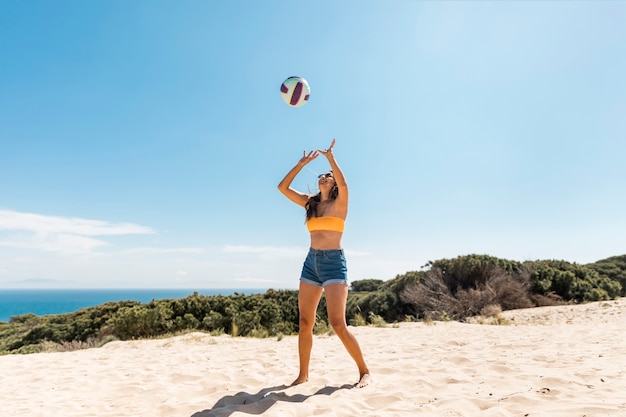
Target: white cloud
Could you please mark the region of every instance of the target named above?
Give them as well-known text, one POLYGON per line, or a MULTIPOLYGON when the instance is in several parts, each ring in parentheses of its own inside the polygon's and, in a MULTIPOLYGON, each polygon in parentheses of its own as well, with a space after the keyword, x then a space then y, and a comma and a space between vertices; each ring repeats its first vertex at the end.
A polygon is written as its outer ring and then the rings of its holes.
MULTIPOLYGON (((113 287, 143 288, 154 287, 196 287, 201 288, 220 287, 260 288, 265 287, 296 288, 302 263, 308 250, 307 246, 229 245, 202 247, 154 247, 144 241, 133 247, 124 242, 122 248, 114 247, 123 243, 120 239, 113 240, 111 236, 134 235, 150 235, 155 233, 150 227, 127 223, 117 223, 79 218, 43 215, 6 210, 0 210, 0 286, 16 287, 32 285, 52 287, 86 287, 90 288, 113 287), (42 276, 50 281, 27 281, 42 276), (10 251, 1 248, 15 249, 10 251)), ((370 264, 372 254, 348 250, 347 255, 352 266, 351 279, 357 279, 364 274, 368 277, 376 276, 370 264)))
POLYGON ((137 247, 139 248, 134 248, 123 251, 124 254, 157 254, 176 253, 197 254, 202 254, 205 250, 201 248, 188 247, 178 248, 166 248, 144 247, 137 247))
POLYGON ((151 234, 155 233, 151 228, 130 223, 115 223, 104 221, 70 217, 51 216, 7 210, 0 210, 0 247, 8 247, 20 249, 27 249, 63 253, 92 253, 95 249, 111 245, 106 241, 94 236, 105 236, 139 234, 151 234))
POLYGON ((9 239, 0 240, 0 246, 23 249, 32 249, 53 252, 58 252, 83 253, 93 251, 95 248, 110 245, 106 242, 101 240, 83 236, 60 233, 54 234, 44 234, 37 233, 33 234, 22 234, 9 237, 9 239))
POLYGON ((155 232, 151 228, 130 223, 114 223, 103 221, 69 217, 49 216, 31 213, 23 213, 15 211, 4 210, 0 210, 0 230, 13 231, 27 231, 41 234, 54 233, 67 233, 86 236, 121 235, 136 234, 154 234, 155 232))
MULTIPOLYGON (((265 246, 227 245, 221 250, 225 253, 236 254, 248 254, 271 255, 278 257, 285 257, 294 258, 292 257, 304 258, 308 252, 308 248, 300 247, 287 247, 265 246)), ((371 253, 351 250, 345 250, 346 256, 353 257, 364 257, 371 256, 371 253)))
POLYGON ((349 250, 351 249, 346 249, 345 252, 347 257, 368 257, 372 256, 372 253, 368 252, 359 251, 349 250))
POLYGON ((234 254, 256 254, 264 256, 289 257, 303 257, 308 249, 299 247, 285 247, 267 246, 227 245, 221 250, 225 253, 234 254))

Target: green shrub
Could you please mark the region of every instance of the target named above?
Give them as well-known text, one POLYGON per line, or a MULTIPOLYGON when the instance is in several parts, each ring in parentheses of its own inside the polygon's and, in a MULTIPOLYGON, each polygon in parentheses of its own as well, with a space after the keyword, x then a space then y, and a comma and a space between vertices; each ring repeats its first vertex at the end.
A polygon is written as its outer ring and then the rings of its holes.
POLYGON ((600 274, 595 268, 559 260, 549 260, 547 261, 537 261, 528 264, 532 272, 530 278, 533 292, 542 295, 554 293, 565 300, 573 300, 579 302, 595 301, 613 298, 617 297, 621 292, 621 287, 620 283, 600 274))
POLYGON ((612 257, 589 264, 585 266, 596 271, 601 277, 606 278, 615 284, 619 284, 619 291, 615 296, 615 291, 618 287, 614 286, 609 290, 605 289, 609 294, 610 299, 620 296, 626 296, 626 255, 612 257))
POLYGON ((174 326, 171 317, 173 311, 163 304, 157 304, 153 302, 149 304, 123 308, 118 311, 108 320, 107 325, 113 334, 122 340, 134 339, 139 338, 152 337, 169 332, 174 326))
MULTIPOLYGON (((387 281, 371 279, 353 282, 346 306, 346 316, 353 325, 383 325, 390 322, 421 319, 457 320, 486 311, 490 305, 499 304, 503 310, 533 306, 604 300, 626 295, 626 254, 585 265, 556 260, 517 262, 481 255, 468 255, 431 262, 422 271, 411 271, 387 281)), ((298 330, 298 292, 293 290, 270 290, 264 294, 221 296, 203 296, 196 293, 185 298, 153 301, 145 304, 134 301, 111 302, 61 315, 39 316, 29 314, 11 317, 9 323, 0 323, 0 353, 31 353, 49 349, 74 349, 101 345, 109 341, 153 337, 191 330, 205 330, 214 335, 225 334, 264 337, 292 334, 298 330)), ((326 297, 322 297, 316 313, 315 334, 332 334, 332 329, 328 324, 326 297)))
POLYGON ((377 291, 381 288, 385 281, 376 279, 365 279, 363 280, 359 280, 351 282, 351 290, 357 292, 370 292, 377 291))

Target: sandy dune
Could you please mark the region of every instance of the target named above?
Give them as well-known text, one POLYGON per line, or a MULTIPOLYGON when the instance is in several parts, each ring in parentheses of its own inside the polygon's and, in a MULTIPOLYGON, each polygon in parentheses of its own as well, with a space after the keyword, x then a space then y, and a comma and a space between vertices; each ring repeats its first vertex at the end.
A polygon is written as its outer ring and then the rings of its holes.
POLYGON ((502 326, 440 322, 434 324, 406 323, 385 328, 363 327, 351 328, 360 342, 374 376, 373 384, 363 389, 352 388, 358 377, 357 370, 336 336, 317 336, 314 343, 310 381, 302 385, 286 387, 297 375, 297 337, 291 336, 279 340, 218 337, 197 333, 167 339, 109 343, 102 348, 71 352, 0 356, 0 417, 140 416, 197 417, 228 416, 379 416, 522 416, 569 417, 626 416, 626 298, 612 301, 581 305, 537 308, 502 313, 512 324, 502 326))

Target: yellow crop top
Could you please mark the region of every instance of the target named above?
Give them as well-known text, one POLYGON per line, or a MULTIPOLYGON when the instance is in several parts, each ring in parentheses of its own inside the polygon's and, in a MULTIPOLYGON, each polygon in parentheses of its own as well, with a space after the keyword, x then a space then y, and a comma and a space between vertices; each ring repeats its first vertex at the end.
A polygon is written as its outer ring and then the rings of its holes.
POLYGON ((318 231, 330 231, 343 232, 345 223, 344 219, 338 217, 330 216, 323 216, 319 217, 311 217, 307 222, 307 228, 309 232, 318 231))

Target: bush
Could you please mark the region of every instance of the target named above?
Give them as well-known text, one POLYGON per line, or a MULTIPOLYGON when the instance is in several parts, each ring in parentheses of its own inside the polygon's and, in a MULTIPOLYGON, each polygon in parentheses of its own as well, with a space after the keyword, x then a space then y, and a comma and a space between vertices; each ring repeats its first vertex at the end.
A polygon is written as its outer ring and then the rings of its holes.
POLYGON ((437 269, 441 271, 441 278, 446 286, 453 294, 459 290, 474 289, 484 285, 492 277, 494 273, 507 274, 513 276, 519 273, 524 269, 522 264, 518 262, 501 259, 486 255, 468 255, 459 257, 452 259, 444 259, 433 262, 429 262, 430 270, 437 269))
POLYGON ((444 315, 457 320, 479 314, 482 309, 489 305, 497 304, 506 309, 526 308, 534 305, 528 294, 529 283, 528 279, 529 273, 519 265, 504 270, 496 263, 491 262, 491 258, 457 258, 458 264, 451 262, 441 262, 435 264, 444 266, 446 270, 436 266, 426 272, 421 282, 413 284, 407 286, 400 295, 400 300, 414 307, 414 312, 419 317, 436 317, 444 315), (463 274, 463 265, 468 266, 467 276, 463 274))
MULTIPOLYGON (((500 305, 502 310, 577 302, 605 300, 626 294, 626 255, 610 258, 586 266, 553 260, 520 263, 482 255, 468 255, 450 259, 444 259, 426 264, 427 270, 411 271, 387 281, 371 279, 353 282, 347 301, 346 316, 352 318, 351 323, 381 325, 385 322, 401 321, 408 317, 445 320, 462 319, 470 315, 483 314, 495 305, 500 305)), ((87 347, 113 339, 123 340, 157 336, 187 330, 204 330, 216 335, 224 333, 262 337, 292 334, 298 330, 298 292, 291 290, 276 291, 271 289, 264 294, 221 296, 203 296, 196 293, 182 299, 160 300, 145 304, 133 301, 113 302, 67 314, 40 317, 30 314, 12 317, 8 323, 0 323, 0 354, 37 352, 52 346, 62 349, 87 347)), ((333 333, 327 318, 326 298, 322 296, 316 315, 315 334, 333 333)))
POLYGON ((607 291, 611 299, 619 296, 626 297, 626 255, 620 255, 622 256, 617 256, 598 261, 594 263, 586 265, 589 268, 597 272, 601 277, 606 278, 614 284, 611 289, 607 291), (615 284, 619 284, 619 292, 615 293, 618 288, 615 284))
POLYGON ((163 304, 157 304, 153 302, 147 305, 140 305, 132 307, 126 307, 119 310, 107 323, 112 333, 122 340, 126 340, 138 338, 152 337, 169 332, 173 328, 172 315, 172 310, 163 304))
POLYGON ((559 260, 550 260, 546 261, 538 261, 527 263, 528 267, 531 272, 530 279, 532 292, 542 295, 553 293, 566 300, 573 300, 579 302, 598 301, 617 297, 621 292, 621 287, 620 283, 600 274, 594 269, 586 266, 559 260))
POLYGON ((370 292, 377 291, 380 289, 384 282, 383 280, 375 279, 366 279, 364 280, 353 281, 351 284, 351 290, 357 292, 370 292))
POLYGON ((346 307, 346 317, 352 317, 361 312, 367 316, 373 314, 383 317, 387 321, 393 321, 402 319, 406 312, 397 294, 387 290, 379 290, 381 291, 353 294, 349 295, 346 307))
POLYGON ((440 312, 446 311, 451 312, 456 312, 460 310, 459 302, 451 293, 449 289, 445 284, 439 268, 428 272, 420 282, 407 285, 400 294, 400 299, 405 303, 414 309, 414 315, 419 318, 433 318, 440 312))

